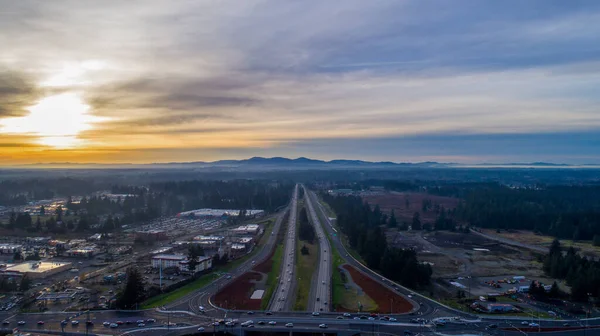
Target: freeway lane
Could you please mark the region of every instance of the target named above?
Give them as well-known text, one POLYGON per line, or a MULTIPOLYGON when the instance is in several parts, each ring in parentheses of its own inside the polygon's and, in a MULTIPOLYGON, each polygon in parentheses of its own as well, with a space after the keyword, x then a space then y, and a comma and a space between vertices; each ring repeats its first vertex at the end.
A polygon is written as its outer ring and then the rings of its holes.
POLYGON ((293 296, 291 292, 292 286, 292 281, 296 275, 294 274, 295 262, 296 232, 297 203, 298 191, 298 185, 296 185, 294 191, 291 204, 288 226, 288 231, 285 237, 284 246, 283 259, 276 289, 271 302, 270 305, 272 311, 284 311, 289 310, 293 296))
POLYGON ((308 194, 308 190, 303 185, 305 198, 311 222, 313 223, 319 242, 319 261, 317 281, 312 287, 317 289, 311 292, 316 296, 310 298, 309 307, 313 307, 313 312, 327 312, 329 311, 331 295, 331 281, 332 277, 331 268, 331 251, 329 243, 318 216, 317 216, 313 202, 313 198, 308 194))

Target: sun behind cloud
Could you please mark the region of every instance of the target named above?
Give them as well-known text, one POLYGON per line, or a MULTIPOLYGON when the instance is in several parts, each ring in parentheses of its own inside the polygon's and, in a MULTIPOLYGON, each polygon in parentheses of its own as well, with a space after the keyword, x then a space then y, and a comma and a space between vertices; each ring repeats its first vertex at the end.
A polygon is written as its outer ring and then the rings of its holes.
POLYGON ((29 114, 21 117, 8 118, 0 121, 0 132, 10 134, 16 134, 37 137, 37 143, 44 146, 48 146, 56 148, 69 148, 82 146, 85 142, 77 137, 82 132, 92 129, 94 124, 105 119, 89 114, 90 106, 85 103, 77 93, 64 93, 44 98, 34 105, 28 108, 29 114))

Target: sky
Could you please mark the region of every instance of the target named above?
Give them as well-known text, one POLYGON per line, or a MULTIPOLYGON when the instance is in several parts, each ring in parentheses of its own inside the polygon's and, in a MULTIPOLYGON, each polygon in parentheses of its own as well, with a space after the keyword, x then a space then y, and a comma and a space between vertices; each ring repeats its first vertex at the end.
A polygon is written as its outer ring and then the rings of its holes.
POLYGON ((600 2, 596 1, 378 0, 323 1, 319 0, 177 0, 52 0, 0 0, 0 165, 59 162, 138 163, 200 161, 278 156, 405 162, 431 161, 469 163, 543 162, 564 163, 600 163, 600 44, 600 2))

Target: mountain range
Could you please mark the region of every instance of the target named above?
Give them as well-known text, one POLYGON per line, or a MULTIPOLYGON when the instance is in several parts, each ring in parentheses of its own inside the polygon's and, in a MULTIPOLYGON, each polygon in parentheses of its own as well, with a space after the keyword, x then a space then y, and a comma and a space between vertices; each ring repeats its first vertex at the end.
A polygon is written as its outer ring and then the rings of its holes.
POLYGON ((293 159, 282 157, 253 157, 248 159, 236 160, 222 160, 210 162, 202 161, 137 164, 113 164, 91 163, 72 163, 68 162, 52 163, 39 163, 26 165, 12 166, 11 168, 109 168, 151 169, 155 168, 168 169, 181 168, 206 169, 210 168, 241 169, 259 170, 264 169, 318 169, 381 168, 458 168, 462 167, 469 168, 492 168, 496 167, 513 168, 575 168, 579 167, 596 168, 600 166, 592 164, 582 165, 573 165, 557 163, 536 162, 528 163, 486 163, 474 164, 442 163, 431 161, 413 163, 403 162, 398 163, 388 161, 370 162, 372 161, 337 159, 328 161, 300 157, 293 159))

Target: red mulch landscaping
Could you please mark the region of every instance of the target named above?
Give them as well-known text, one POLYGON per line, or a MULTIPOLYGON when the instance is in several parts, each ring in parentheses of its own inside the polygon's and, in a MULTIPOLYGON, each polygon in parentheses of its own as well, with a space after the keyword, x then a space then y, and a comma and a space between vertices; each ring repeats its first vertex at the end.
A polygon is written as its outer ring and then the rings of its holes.
POLYGON ((394 309, 391 313, 396 314, 407 313, 411 311, 414 306, 404 298, 393 291, 381 285, 352 266, 348 264, 341 266, 349 272, 352 279, 372 300, 374 300, 378 307, 377 313, 381 313, 386 314, 390 313, 390 308, 394 309))
POLYGON ((460 199, 451 197, 447 197, 413 192, 403 192, 401 193, 390 193, 375 195, 366 195, 362 198, 369 203, 373 207, 377 204, 383 212, 389 214, 393 208, 397 221, 407 221, 410 223, 415 212, 420 212, 421 221, 430 222, 434 221, 436 217, 436 213, 432 209, 424 213, 422 209, 423 200, 428 199, 432 201, 432 204, 439 204, 448 210, 457 207, 460 199), (406 199, 409 199, 409 208, 406 207, 406 199))
POLYGON ((250 271, 244 274, 220 290, 214 297, 214 301, 216 305, 227 309, 242 310, 260 310, 261 306, 261 299, 250 299, 251 296, 254 290, 254 281, 260 280, 262 276, 260 273, 250 271))

